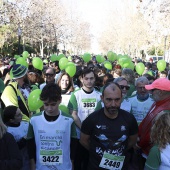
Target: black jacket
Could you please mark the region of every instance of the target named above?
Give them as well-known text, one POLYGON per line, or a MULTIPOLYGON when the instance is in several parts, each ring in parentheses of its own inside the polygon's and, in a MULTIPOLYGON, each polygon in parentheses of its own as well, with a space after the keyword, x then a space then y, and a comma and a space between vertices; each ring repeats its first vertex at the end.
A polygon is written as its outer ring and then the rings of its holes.
POLYGON ((14 138, 11 134, 7 132, 2 138, 1 140, 0 138, 0 170, 20 170, 22 167, 22 158, 17 144, 14 138))

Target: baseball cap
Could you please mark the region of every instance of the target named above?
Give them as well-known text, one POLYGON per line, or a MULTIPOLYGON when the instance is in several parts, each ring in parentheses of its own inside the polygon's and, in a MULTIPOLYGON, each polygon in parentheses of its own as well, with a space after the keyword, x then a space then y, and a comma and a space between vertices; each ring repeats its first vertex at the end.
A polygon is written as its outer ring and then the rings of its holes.
POLYGON ((153 83, 149 85, 145 85, 145 88, 148 90, 157 89, 161 90, 170 91, 170 80, 169 80, 166 78, 158 78, 160 79, 156 79, 153 83))

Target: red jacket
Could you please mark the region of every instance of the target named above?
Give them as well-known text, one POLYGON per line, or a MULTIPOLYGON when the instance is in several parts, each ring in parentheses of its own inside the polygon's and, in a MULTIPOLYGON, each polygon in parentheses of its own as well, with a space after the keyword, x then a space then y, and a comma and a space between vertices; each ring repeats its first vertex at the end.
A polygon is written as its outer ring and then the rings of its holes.
POLYGON ((142 152, 146 154, 147 155, 148 155, 150 150, 152 146, 152 144, 150 140, 150 131, 152 126, 152 122, 158 113, 159 113, 164 110, 170 110, 170 97, 167 98, 161 101, 155 102, 152 106, 150 110, 139 126, 139 130, 138 133, 139 139, 138 146, 140 146, 142 150, 142 152))

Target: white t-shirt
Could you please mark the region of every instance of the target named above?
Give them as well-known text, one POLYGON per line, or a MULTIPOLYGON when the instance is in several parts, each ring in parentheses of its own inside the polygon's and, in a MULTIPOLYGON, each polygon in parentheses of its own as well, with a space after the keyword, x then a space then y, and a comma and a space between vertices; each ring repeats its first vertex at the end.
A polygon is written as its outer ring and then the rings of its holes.
MULTIPOLYGON (((68 106, 69 109, 74 110, 78 112, 78 114, 77 114, 81 122, 82 122, 93 112, 94 112, 98 102, 101 100, 100 95, 101 97, 101 93, 95 89, 94 89, 92 93, 85 93, 83 89, 81 88, 76 91, 72 93, 68 106)), ((77 127, 76 126, 77 136, 79 139, 80 137, 80 129, 77 127)))
POLYGON ((36 170, 49 170, 53 169, 62 170, 72 170, 72 165, 70 157, 70 142, 71 142, 73 119, 70 117, 65 116, 60 112, 58 119, 52 122, 47 121, 44 116, 44 112, 40 112, 42 113, 37 114, 30 119, 30 122, 28 138, 34 135, 36 144, 36 170), (31 131, 32 128, 32 133, 30 133, 31 131))
POLYGON ((28 131, 28 127, 29 123, 25 121, 21 121, 20 126, 16 127, 12 127, 8 126, 7 131, 12 134, 17 142, 22 138, 25 137, 25 139, 28 131))
POLYGON ((131 108, 132 106, 131 112, 135 117, 138 123, 138 125, 140 124, 147 114, 149 110, 154 102, 154 101, 150 96, 147 100, 143 101, 140 101, 138 100, 136 95, 134 96, 128 98, 128 99, 131 103, 131 108))

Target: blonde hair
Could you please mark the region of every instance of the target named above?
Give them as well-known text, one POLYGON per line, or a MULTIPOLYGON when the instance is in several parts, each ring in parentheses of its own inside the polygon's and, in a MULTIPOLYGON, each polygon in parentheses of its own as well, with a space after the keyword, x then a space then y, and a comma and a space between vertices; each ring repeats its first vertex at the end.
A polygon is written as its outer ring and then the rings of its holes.
POLYGON ((3 122, 2 119, 1 114, 0 117, 0 140, 7 131, 7 128, 3 122))
POLYGON ((154 144, 158 145, 158 146, 160 150, 166 147, 167 144, 170 143, 170 111, 166 110, 168 111, 163 111, 158 114, 154 120, 154 123, 151 129, 151 140, 154 144))

